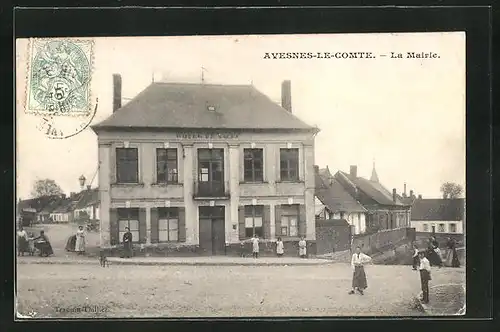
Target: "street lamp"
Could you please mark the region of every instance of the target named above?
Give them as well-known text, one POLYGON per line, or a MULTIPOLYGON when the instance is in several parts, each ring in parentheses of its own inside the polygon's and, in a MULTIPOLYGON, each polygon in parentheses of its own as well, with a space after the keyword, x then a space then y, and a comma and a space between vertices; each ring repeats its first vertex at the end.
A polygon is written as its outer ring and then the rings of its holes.
POLYGON ((85 183, 86 179, 84 175, 81 175, 79 178, 79 182, 82 190, 83 190, 85 183))

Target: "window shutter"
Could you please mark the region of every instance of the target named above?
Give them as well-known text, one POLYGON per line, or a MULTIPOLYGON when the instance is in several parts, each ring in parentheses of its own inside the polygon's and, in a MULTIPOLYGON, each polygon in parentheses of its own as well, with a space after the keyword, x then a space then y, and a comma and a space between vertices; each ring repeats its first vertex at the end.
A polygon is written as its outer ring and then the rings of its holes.
POLYGON ((159 219, 158 208, 154 207, 156 208, 151 208, 151 227, 150 231, 151 243, 158 243, 159 241, 159 219))
POLYGON ((117 183, 117 176, 116 171, 117 173, 117 166, 116 168, 117 162, 117 158, 116 149, 117 148, 113 147, 111 149, 110 155, 111 153, 110 160, 110 175, 111 184, 113 184, 117 183))
POLYGON ((111 208, 110 211, 110 241, 111 245, 117 245, 119 242, 119 238, 118 217, 118 213, 116 208, 111 208))
POLYGON ((270 207, 269 205, 265 205, 263 211, 263 233, 264 239, 270 239, 270 207))
POLYGON ((180 207, 179 209, 179 213, 178 232, 178 241, 181 242, 185 242, 186 240, 186 230, 185 213, 185 209, 184 207, 180 207))
POLYGON ((138 242, 141 243, 146 243, 147 232, 146 219, 146 209, 144 208, 140 208, 139 211, 139 237, 138 242))
POLYGON ((299 236, 306 236, 306 212, 305 205, 299 205, 299 231, 299 236))
POLYGON ((281 236, 281 207, 280 205, 276 205, 275 208, 275 233, 277 237, 280 236, 281 236))
POLYGON ((239 206, 238 209, 239 223, 238 227, 239 233, 239 238, 240 240, 244 240, 245 238, 245 207, 243 206, 239 206))

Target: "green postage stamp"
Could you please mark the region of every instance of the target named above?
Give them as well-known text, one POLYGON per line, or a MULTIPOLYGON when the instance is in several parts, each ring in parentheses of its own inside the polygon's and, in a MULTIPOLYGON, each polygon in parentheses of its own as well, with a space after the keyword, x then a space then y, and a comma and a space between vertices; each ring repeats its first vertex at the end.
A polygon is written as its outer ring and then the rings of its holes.
POLYGON ((26 112, 37 114, 79 116, 92 112, 91 97, 91 80, 93 68, 93 53, 94 41, 82 39, 69 39, 33 39, 30 43, 27 78, 26 112))

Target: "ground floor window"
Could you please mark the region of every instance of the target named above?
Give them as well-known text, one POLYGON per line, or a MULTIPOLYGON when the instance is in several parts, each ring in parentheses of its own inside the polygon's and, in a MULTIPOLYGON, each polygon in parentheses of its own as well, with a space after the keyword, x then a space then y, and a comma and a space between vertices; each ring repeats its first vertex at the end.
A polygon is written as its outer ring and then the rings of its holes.
POLYGON ((428 224, 423 224, 423 230, 424 232, 428 232, 429 230, 428 224))
POLYGON ((159 230, 159 242, 174 242, 178 241, 178 237, 179 215, 178 208, 160 208, 158 212, 159 212, 159 226, 158 224, 159 230))
POLYGON ((282 205, 281 222, 281 236, 288 236, 293 237, 298 236, 299 210, 299 205, 282 205))
POLYGON ((457 231, 457 225, 455 223, 451 223, 450 225, 449 223, 449 232, 452 233, 456 233, 457 231))
POLYGON ((445 232, 445 224, 439 224, 438 227, 438 232, 445 232))
POLYGON ((139 208, 119 208, 118 211, 119 240, 120 243, 123 243, 123 236, 126 232, 126 227, 129 227, 130 231, 132 235, 132 242, 139 242, 139 208))
POLYGON ((245 237, 248 238, 252 237, 256 235, 262 238, 263 236, 263 205, 246 205, 244 211, 245 209, 245 237))

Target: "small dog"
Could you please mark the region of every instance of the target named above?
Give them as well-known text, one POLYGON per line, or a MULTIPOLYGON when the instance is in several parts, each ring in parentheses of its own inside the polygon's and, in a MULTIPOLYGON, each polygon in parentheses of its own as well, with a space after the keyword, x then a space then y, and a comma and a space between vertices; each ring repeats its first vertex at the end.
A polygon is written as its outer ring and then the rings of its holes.
POLYGON ((103 267, 107 267, 105 266, 109 267, 109 260, 108 262, 107 257, 104 252, 105 251, 100 251, 99 262, 100 260, 100 266, 103 267))

